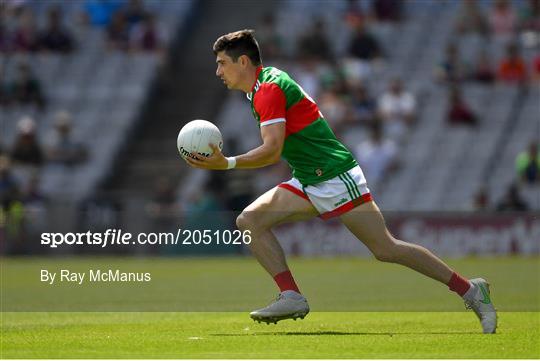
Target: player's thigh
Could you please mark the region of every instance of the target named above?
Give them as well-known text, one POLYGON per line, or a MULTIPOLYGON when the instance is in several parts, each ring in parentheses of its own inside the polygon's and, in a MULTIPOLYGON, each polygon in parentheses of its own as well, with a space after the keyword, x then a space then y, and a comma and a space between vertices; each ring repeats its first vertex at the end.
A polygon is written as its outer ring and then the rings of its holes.
POLYGON ((286 189, 276 186, 259 197, 246 208, 239 217, 240 223, 243 219, 254 225, 264 227, 270 227, 279 224, 310 219, 318 215, 317 211, 309 201, 297 195, 286 189))
POLYGON ((383 217, 379 209, 374 201, 371 201, 358 206, 339 217, 347 228, 374 253, 393 245, 395 240, 387 228, 383 217))

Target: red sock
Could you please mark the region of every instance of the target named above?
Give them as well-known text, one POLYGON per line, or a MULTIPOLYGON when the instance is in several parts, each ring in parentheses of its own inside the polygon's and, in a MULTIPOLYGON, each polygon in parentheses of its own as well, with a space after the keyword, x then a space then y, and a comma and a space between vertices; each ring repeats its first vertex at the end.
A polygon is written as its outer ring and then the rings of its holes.
POLYGON ((448 283, 449 289, 457 293, 461 296, 462 296, 468 291, 471 286, 471 285, 469 281, 458 274, 454 272, 451 277, 450 281, 448 283))
POLYGON ((278 274, 273 277, 281 292, 289 290, 295 291, 299 293, 301 292, 299 290, 290 271, 288 270, 278 274))

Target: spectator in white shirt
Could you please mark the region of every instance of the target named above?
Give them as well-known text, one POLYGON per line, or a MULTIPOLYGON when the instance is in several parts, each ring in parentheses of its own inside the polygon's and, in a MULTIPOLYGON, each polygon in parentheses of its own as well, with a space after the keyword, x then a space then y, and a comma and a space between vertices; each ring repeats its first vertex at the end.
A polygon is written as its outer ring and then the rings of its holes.
POLYGON ((355 155, 361 167, 365 170, 366 176, 372 185, 378 184, 386 174, 397 166, 397 153, 398 149, 396 144, 393 140, 383 138, 382 130, 378 122, 373 126, 371 138, 361 143, 354 149, 355 155))
POLYGON ((47 151, 48 160, 54 164, 68 166, 73 166, 84 162, 87 158, 88 154, 86 146, 79 142, 73 139, 72 132, 72 127, 73 123, 71 114, 63 109, 56 114, 56 118, 54 122, 56 133, 47 151))
POLYGON ((395 78, 390 83, 389 90, 382 95, 378 102, 378 110, 383 122, 384 135, 396 140, 401 140, 407 131, 409 125, 414 121, 416 108, 416 102, 414 96, 409 92, 404 90, 401 79, 395 78))

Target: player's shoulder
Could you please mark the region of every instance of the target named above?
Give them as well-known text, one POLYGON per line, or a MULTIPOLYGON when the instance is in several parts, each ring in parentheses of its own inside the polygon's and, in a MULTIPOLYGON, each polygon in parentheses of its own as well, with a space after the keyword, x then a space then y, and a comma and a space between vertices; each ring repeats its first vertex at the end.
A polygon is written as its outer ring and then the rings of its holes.
POLYGON ((264 79, 268 79, 277 78, 282 75, 286 73, 285 72, 278 68, 271 66, 266 66, 262 68, 261 74, 264 79))
POLYGON ((260 75, 256 83, 255 88, 255 96, 260 97, 264 94, 266 94, 282 90, 283 83, 282 79, 283 73, 282 71, 274 67, 264 67, 261 71, 260 75))
POLYGON ((284 71, 275 67, 270 66, 262 68, 261 76, 260 81, 261 79, 261 84, 268 83, 272 83, 281 86, 287 82, 291 81, 290 76, 284 71))
POLYGON ((286 94, 291 93, 289 92, 293 91, 293 93, 298 86, 296 82, 284 71, 275 67, 264 67, 259 78, 260 82, 259 89, 267 91, 269 90, 278 88, 286 94))
POLYGON ((254 97, 254 103, 256 107, 258 103, 259 104, 273 102, 277 99, 285 98, 285 93, 282 88, 275 82, 262 82, 256 86, 254 97))

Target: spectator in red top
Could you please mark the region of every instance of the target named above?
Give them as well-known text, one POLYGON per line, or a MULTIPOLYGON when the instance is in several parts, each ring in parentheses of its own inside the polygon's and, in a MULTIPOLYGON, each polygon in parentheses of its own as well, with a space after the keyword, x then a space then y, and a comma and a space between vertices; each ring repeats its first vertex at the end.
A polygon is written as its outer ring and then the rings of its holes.
POLYGON ((453 125, 464 124, 462 125, 474 126, 478 123, 478 119, 467 103, 463 99, 461 92, 458 87, 453 87, 450 93, 449 106, 447 118, 448 122, 453 125))
POLYGON ((524 83, 527 79, 527 71, 525 62, 521 56, 517 44, 512 43, 507 46, 507 53, 506 57, 502 60, 499 66, 498 75, 498 80, 508 83, 524 83))

